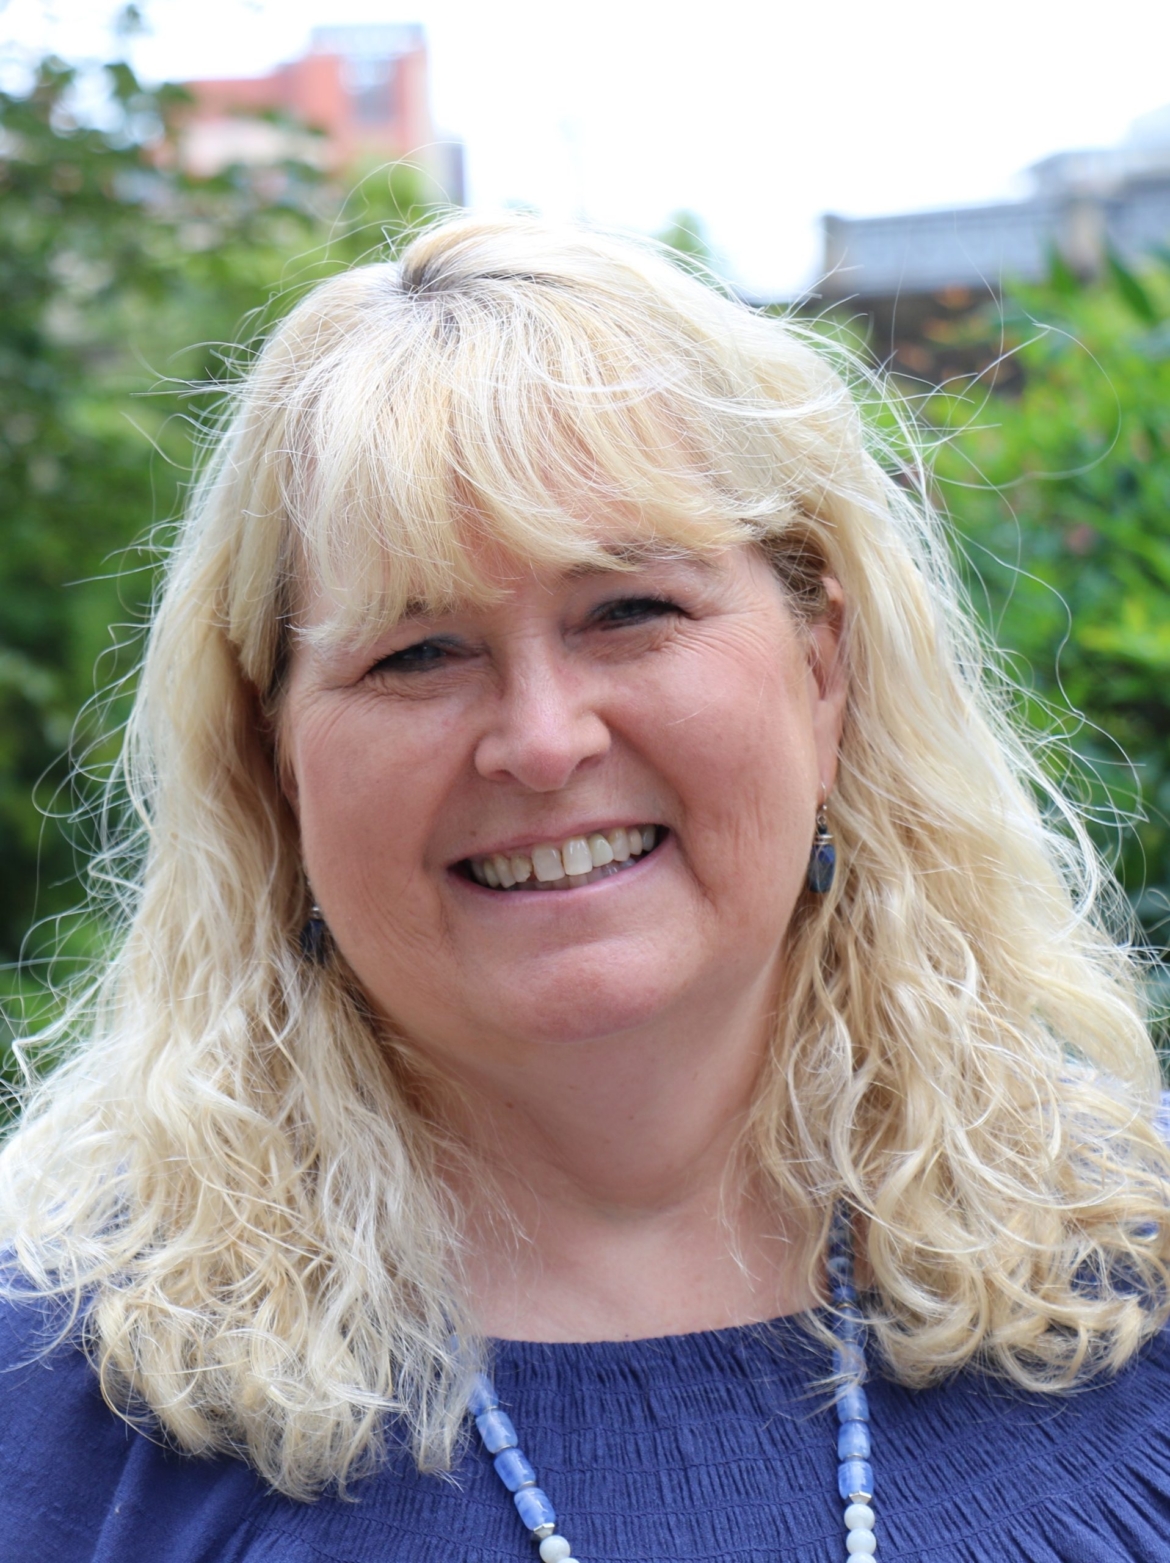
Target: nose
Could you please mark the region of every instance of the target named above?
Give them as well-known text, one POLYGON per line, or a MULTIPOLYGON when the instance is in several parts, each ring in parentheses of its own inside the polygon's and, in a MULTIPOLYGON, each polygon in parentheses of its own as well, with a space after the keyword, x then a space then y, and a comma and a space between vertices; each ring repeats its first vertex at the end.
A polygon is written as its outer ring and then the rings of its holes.
POLYGON ((524 665, 506 671, 488 725, 476 745, 474 760, 478 774, 490 780, 511 780, 534 792, 552 792, 563 788, 579 768, 607 753, 611 742, 609 728, 596 707, 587 679, 558 663, 552 654, 526 658, 524 665))

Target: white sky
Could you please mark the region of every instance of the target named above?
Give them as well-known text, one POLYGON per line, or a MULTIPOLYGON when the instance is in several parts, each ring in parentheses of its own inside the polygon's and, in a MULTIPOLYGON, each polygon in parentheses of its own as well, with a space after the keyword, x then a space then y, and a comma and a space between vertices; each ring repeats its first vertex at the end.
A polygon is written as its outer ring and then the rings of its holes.
MULTIPOLYGON (((149 78, 254 74, 302 52, 314 23, 420 21, 428 31, 435 123, 466 143, 469 197, 476 206, 522 200, 550 213, 580 212, 599 221, 651 231, 681 206, 699 213, 729 275, 755 296, 788 296, 815 281, 819 254, 818 216, 826 210, 858 215, 996 198, 1021 192, 1020 170, 1051 151, 1118 142, 1134 117, 1170 102, 1170 1, 984 0, 959 7, 944 0, 723 0, 702 7, 689 0, 408 0, 144 0, 151 34, 132 45, 132 61, 149 78)), ((49 45, 72 58, 107 54, 109 0, 0 0, 0 40, 32 48, 49 45)))

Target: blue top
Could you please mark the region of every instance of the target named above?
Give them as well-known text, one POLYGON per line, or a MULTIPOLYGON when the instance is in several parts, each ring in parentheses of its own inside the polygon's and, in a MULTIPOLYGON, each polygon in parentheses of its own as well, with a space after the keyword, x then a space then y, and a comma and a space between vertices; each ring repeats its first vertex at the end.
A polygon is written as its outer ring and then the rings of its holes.
MULTIPOLYGON (((843 1563, 842 1507, 836 1495, 835 1417, 810 1387, 826 1368, 823 1348, 792 1318, 758 1326, 623 1343, 556 1344, 499 1343, 493 1367, 497 1389, 581 1563, 843 1563)), ((537 1553, 475 1437, 451 1479, 418 1475, 404 1452, 356 1488, 355 1502, 329 1497, 304 1505, 270 1493, 242 1462, 179 1457, 128 1428, 105 1407, 86 1359, 71 1346, 33 1362, 42 1343, 41 1316, 32 1306, 5 1306, 0 1322, 0 1558, 50 1563, 538 1563, 537 1553)), ((941 1390, 916 1393, 879 1380, 868 1386, 875 1452, 878 1558, 949 1563, 1170 1563, 1170 1336, 1167 1331, 1118 1378, 1067 1398, 1031 1397, 969 1374, 941 1390)))

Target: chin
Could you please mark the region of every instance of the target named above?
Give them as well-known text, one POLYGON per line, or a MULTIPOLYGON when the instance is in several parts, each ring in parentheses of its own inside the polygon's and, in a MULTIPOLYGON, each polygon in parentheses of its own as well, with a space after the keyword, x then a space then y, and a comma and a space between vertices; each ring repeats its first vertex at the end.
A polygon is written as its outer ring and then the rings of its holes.
POLYGON ((686 998, 671 982, 647 982, 645 972, 652 967, 649 956, 641 962, 604 962, 604 958, 576 964, 576 970, 561 970, 554 978, 545 969, 540 982, 527 985, 522 999, 496 1007, 496 1028, 515 1040, 541 1045, 574 1045, 600 1041, 661 1019, 686 998))

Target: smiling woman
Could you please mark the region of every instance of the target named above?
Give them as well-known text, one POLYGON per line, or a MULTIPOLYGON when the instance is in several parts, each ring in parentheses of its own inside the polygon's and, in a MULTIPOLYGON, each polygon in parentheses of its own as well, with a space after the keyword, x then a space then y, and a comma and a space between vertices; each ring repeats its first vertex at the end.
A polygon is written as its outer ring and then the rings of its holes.
POLYGON ((882 469, 844 381, 793 324, 763 318, 673 268, 646 245, 518 218, 454 220, 421 233, 400 258, 325 282, 276 329, 245 377, 176 549, 152 631, 125 755, 137 865, 110 964, 62 1027, 73 1054, 35 1089, 0 1164, 8 1253, 0 1539, 34 1557, 75 1560, 504 1560, 538 1541, 542 1563, 569 1559, 553 1503, 584 1560, 940 1555, 1030 1563, 1170 1559, 1169 1159, 1155 1128, 1159 1080, 1129 959, 1096 917, 1105 878, 1082 831, 1004 719, 929 511, 882 469), (492 1461, 464 1437, 469 1408, 492 1461))

